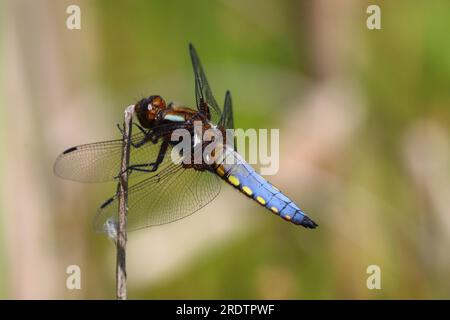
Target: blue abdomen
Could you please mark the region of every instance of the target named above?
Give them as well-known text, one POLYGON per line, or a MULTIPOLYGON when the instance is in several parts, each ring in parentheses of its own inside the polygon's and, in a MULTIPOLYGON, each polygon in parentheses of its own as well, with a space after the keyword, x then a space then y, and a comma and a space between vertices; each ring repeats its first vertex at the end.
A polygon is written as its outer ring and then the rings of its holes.
POLYGON ((318 225, 312 220, 292 201, 279 190, 261 176, 237 153, 233 150, 227 149, 228 154, 224 161, 215 168, 216 173, 229 183, 246 195, 265 207, 272 212, 278 215, 286 220, 298 225, 301 225, 308 228, 314 228, 318 225))

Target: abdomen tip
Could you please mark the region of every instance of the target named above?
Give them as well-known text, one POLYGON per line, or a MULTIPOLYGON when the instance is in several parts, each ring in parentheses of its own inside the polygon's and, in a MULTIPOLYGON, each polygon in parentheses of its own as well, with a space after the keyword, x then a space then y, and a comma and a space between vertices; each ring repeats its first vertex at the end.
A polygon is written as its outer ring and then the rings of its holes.
POLYGON ((318 224, 313 221, 312 219, 307 216, 304 216, 304 217, 300 223, 300 225, 304 226, 304 227, 313 229, 319 226, 318 225, 318 224))

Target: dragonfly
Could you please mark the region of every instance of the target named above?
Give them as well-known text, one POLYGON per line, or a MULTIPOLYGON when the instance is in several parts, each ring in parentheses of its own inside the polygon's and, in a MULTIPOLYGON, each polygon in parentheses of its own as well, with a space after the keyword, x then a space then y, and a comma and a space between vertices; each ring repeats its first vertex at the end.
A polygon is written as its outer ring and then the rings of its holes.
MULTIPOLYGON (((171 136, 177 129, 185 129, 192 134, 194 121, 200 122, 204 128, 223 133, 227 130, 234 129, 234 124, 231 93, 227 90, 222 110, 213 95, 198 55, 192 44, 188 44, 195 80, 196 109, 165 102, 160 95, 152 95, 142 99, 134 105, 134 113, 140 124, 134 123, 139 131, 130 137, 130 163, 128 169, 130 179, 136 181, 126 190, 128 202, 127 231, 153 226, 166 224, 189 216, 213 201, 220 192, 222 180, 276 215, 297 225, 312 229, 319 226, 295 204, 290 198, 256 172, 252 166, 246 162, 227 138, 219 147, 222 155, 209 162, 195 163, 187 161, 174 161, 170 155, 176 147, 176 142, 172 141, 171 136)), ((82 182, 96 182, 117 181, 119 174, 123 143, 123 138, 71 147, 60 154, 54 165, 54 173, 61 178, 82 182)), ((100 206, 94 220, 94 226, 97 232, 109 233, 117 222, 119 191, 100 206)), ((194 133, 191 142, 194 148, 200 144, 203 148, 206 142, 199 143, 194 133)))

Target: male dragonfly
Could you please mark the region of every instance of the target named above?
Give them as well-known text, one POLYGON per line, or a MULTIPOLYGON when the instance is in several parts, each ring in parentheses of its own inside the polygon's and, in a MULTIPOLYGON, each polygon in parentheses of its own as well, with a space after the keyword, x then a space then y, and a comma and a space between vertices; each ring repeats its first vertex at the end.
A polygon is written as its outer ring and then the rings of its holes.
MULTIPOLYGON (((295 224, 314 229, 318 225, 311 219, 293 202, 278 189, 262 177, 227 143, 222 144, 223 157, 219 157, 210 164, 205 163, 197 164, 175 163, 169 154, 178 142, 171 141, 171 135, 176 129, 185 128, 191 133, 194 121, 200 121, 204 129, 219 130, 224 133, 226 129, 234 129, 231 95, 229 91, 226 92, 223 112, 219 107, 212 93, 199 59, 194 48, 190 43, 189 47, 195 78, 195 89, 197 110, 166 103, 160 95, 153 95, 141 100, 134 105, 134 110, 139 122, 139 133, 131 135, 129 178, 140 179, 127 190, 128 206, 127 229, 131 231, 146 227, 164 224, 178 220, 192 214, 212 201, 220 191, 220 178, 273 213, 295 224), (227 158, 234 161, 223 161, 227 158)), ((81 145, 67 149, 57 159, 54 166, 54 173, 63 178, 83 182, 100 182, 116 180, 120 174, 119 170, 123 143, 121 139, 81 145)), ((112 223, 117 222, 118 193, 102 204, 95 217, 95 229, 100 232, 109 232, 112 223)), ((192 145, 197 143, 193 137, 192 145)))

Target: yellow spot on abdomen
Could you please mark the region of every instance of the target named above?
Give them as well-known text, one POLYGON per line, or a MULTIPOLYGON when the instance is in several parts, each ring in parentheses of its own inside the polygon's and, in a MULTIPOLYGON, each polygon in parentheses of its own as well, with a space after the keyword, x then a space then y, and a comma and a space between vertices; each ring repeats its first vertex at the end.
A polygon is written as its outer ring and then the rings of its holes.
POLYGON ((256 199, 260 204, 265 205, 266 203, 266 202, 262 197, 258 196, 257 198, 256 196, 256 199))
POLYGON ((285 220, 290 221, 291 220, 291 216, 287 215, 283 217, 285 220))
POLYGON ((235 186, 239 186, 240 182, 238 178, 232 175, 231 174, 228 178, 229 182, 233 185, 235 186))
POLYGON ((277 208, 275 207, 271 207, 271 209, 274 213, 278 213, 279 212, 277 208))
POLYGON ((225 173, 224 171, 224 167, 221 165, 217 167, 216 172, 219 176, 223 177, 225 173))
POLYGON ((243 186, 242 191, 243 189, 243 192, 247 194, 249 196, 251 196, 253 193, 251 189, 247 186, 243 186))

